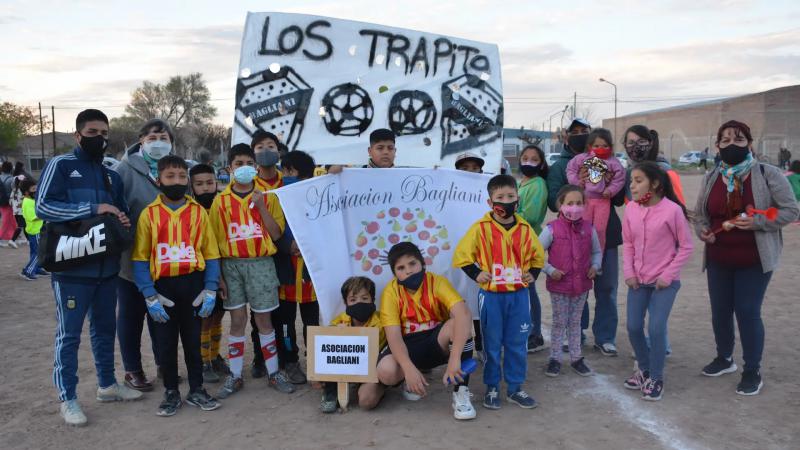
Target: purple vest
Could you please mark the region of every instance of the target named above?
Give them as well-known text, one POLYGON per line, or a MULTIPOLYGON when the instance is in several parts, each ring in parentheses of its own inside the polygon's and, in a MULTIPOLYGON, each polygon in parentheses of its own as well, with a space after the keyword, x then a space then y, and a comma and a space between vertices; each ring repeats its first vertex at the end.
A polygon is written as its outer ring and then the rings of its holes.
POLYGON ((546 288, 550 292, 573 296, 588 292, 592 287, 592 281, 586 277, 591 265, 592 239, 592 226, 587 220, 582 220, 577 223, 572 223, 561 217, 547 224, 552 228, 553 240, 548 252, 548 263, 565 274, 559 282, 549 277, 546 280, 546 288))

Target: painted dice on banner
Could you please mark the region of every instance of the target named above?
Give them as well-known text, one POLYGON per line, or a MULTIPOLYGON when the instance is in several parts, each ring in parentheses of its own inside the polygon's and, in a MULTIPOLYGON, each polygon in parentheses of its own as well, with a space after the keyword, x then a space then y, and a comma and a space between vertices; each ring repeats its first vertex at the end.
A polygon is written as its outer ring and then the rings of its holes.
POLYGON ((359 263, 359 267, 362 272, 379 275, 385 271, 383 267, 388 265, 388 252, 393 245, 402 242, 413 242, 419 247, 426 265, 431 266, 437 257, 449 257, 450 255, 442 256, 442 252, 450 251, 452 247, 448 239, 449 235, 446 227, 438 225, 439 221, 431 214, 427 212, 422 208, 405 208, 404 212, 399 208, 393 207, 389 209, 377 211, 374 215, 375 219, 369 219, 362 221, 362 228, 350 239, 356 248, 351 255, 352 259, 359 263))
POLYGON ((502 137, 503 117, 503 103, 502 96, 485 81, 476 76, 470 74, 466 74, 442 83, 442 113, 440 122, 442 133, 442 157, 472 149, 482 146, 502 137))
POLYGON ((302 133, 313 90, 291 67, 284 66, 274 73, 268 69, 245 78, 241 78, 237 81, 235 122, 248 132, 251 136, 259 129, 273 133, 291 149, 296 149, 302 133))

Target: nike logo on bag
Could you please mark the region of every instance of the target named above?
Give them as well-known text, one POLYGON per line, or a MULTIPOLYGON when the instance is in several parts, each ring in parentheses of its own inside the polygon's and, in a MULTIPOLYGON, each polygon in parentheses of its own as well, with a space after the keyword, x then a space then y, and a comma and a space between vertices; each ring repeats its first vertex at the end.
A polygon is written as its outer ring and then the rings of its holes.
POLYGON ((82 176, 77 170, 73 170, 70 174, 69 176, 72 178, 82 178, 82 176))

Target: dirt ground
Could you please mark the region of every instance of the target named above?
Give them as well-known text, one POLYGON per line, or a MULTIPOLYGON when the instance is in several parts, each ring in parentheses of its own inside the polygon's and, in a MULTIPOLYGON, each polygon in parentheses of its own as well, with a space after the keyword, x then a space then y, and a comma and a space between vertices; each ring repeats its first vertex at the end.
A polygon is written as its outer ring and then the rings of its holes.
MULTIPOLYGON (((800 266, 800 225, 790 225, 785 231, 782 265, 773 277, 764 302, 763 315, 766 328, 766 346, 762 369, 765 385, 760 396, 744 397, 734 393, 740 374, 711 378, 700 376, 700 369, 715 356, 705 275, 700 270, 702 248, 699 242, 690 264, 682 272, 682 286, 669 323, 673 354, 667 361, 665 392, 662 402, 644 402, 621 385, 634 366, 625 326, 626 288, 621 280, 618 299, 620 318, 617 341, 621 356, 609 359, 586 347, 585 356, 598 375, 583 379, 569 369, 554 380, 543 375, 547 351, 529 355, 528 380, 524 388, 539 401, 539 408, 527 411, 505 402, 501 411, 489 411, 480 406, 484 388, 479 371, 471 382, 478 418, 467 423, 453 420, 449 394, 441 384, 441 368, 430 373, 431 395, 417 403, 405 401, 398 389, 390 390, 377 410, 366 412, 353 410, 345 414, 322 415, 318 410, 320 391, 304 386, 290 396, 268 389, 264 381, 245 378, 245 390, 226 400, 218 411, 204 412, 187 405, 172 419, 154 415, 162 394, 160 387, 134 403, 100 404, 94 400, 96 381, 86 324, 80 351, 79 395, 90 426, 75 430, 64 425, 59 415, 57 396, 51 381, 55 319, 52 291, 48 280, 24 281, 17 276, 26 259, 27 247, 0 250, 0 446, 4 448, 322 448, 551 448, 590 449, 652 448, 699 449, 736 448, 760 449, 799 448, 800 430, 797 419, 800 408, 800 343, 796 329, 800 322, 798 270, 800 266)), ((700 176, 683 176, 686 197, 694 204, 700 176)), ((155 370, 146 332, 142 348, 146 373, 153 377, 155 370)), ((550 301, 540 280, 545 328, 550 324, 550 301)), ((116 359, 118 381, 124 376, 118 352, 116 359)), ((737 343, 736 360, 741 367, 740 349, 737 343)), ((208 385, 209 391, 214 393, 219 385, 208 385)))

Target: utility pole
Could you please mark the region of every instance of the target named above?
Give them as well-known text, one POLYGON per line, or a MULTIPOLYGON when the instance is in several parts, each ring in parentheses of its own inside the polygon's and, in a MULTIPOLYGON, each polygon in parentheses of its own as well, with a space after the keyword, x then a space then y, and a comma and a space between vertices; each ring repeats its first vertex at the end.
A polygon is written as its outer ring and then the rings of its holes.
POLYGON ((612 85, 614 89, 614 137, 616 140, 617 136, 617 85, 603 78, 600 78, 599 81, 602 82, 612 85))
POLYGON ((55 156, 56 152, 56 136, 55 123, 54 106, 51 105, 51 111, 52 129, 53 151, 53 156, 55 156))
POLYGON ((41 102, 38 103, 39 109, 40 128, 41 146, 41 150, 42 166, 43 168, 45 157, 44 143, 43 122, 43 118, 42 113, 41 102))
POLYGON ((573 116, 573 120, 576 116, 577 118, 577 107, 576 109, 577 101, 577 94, 578 93, 574 92, 573 103, 573 110, 572 108, 573 116))

